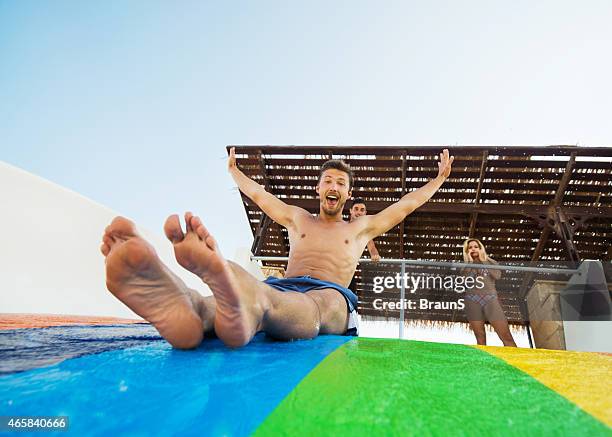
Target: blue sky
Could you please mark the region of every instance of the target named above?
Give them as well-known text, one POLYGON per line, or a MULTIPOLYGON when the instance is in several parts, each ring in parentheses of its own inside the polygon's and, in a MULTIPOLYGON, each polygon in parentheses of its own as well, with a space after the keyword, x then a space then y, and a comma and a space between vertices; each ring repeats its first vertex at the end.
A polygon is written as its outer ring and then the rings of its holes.
POLYGON ((609 53, 612 46, 612 2, 604 1, 571 2, 567 1, 305 1, 195 2, 117 1, 90 2, 0 0, 0 159, 76 191, 133 219, 152 230, 160 230, 166 215, 188 209, 198 212, 216 235, 224 252, 231 257, 236 247, 252 244, 239 198, 225 169, 225 145, 232 144, 612 144, 610 115, 612 64, 609 53))

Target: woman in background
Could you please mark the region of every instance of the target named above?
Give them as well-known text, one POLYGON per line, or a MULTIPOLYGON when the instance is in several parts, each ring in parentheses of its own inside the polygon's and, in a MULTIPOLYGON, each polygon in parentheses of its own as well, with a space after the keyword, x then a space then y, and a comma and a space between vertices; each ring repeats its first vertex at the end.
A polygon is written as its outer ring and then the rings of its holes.
MULTIPOLYGON (((505 346, 517 347, 509 329, 508 322, 499 302, 495 283, 501 276, 501 270, 495 269, 476 268, 472 269, 468 268, 462 270, 463 274, 482 278, 483 287, 479 288, 476 286, 467 290, 465 296, 465 312, 471 328, 475 335, 478 345, 486 345, 485 320, 490 323, 505 346)), ((487 256, 484 245, 477 239, 470 238, 463 243, 463 255, 465 263, 488 264, 498 264, 494 260, 487 256)))

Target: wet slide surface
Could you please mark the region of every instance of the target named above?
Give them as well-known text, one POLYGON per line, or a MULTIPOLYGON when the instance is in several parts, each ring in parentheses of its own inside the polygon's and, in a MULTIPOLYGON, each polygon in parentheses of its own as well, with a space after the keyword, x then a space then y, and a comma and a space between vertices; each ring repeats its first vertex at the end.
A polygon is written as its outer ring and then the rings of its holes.
POLYGON ((603 354, 465 346, 411 341, 328 336, 306 341, 274 342, 261 335, 243 349, 229 350, 218 340, 206 340, 196 351, 174 351, 149 325, 101 325, 0 329, 0 416, 46 415, 69 416, 69 434, 107 435, 111 433, 147 435, 316 435, 462 435, 483 434, 506 435, 612 435, 611 356, 603 354))

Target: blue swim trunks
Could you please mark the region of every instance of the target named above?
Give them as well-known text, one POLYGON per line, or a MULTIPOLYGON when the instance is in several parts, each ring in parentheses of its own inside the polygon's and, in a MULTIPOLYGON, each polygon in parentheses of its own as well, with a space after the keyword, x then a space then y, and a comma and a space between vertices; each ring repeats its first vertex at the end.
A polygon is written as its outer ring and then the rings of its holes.
POLYGON ((332 282, 321 280, 307 276, 303 276, 287 278, 278 278, 270 276, 264 282, 277 290, 285 292, 288 291, 304 293, 312 290, 330 288, 334 289, 341 293, 346 300, 349 316, 349 320, 347 330, 344 335, 351 336, 358 336, 358 319, 357 308, 358 298, 351 290, 340 285, 332 282))

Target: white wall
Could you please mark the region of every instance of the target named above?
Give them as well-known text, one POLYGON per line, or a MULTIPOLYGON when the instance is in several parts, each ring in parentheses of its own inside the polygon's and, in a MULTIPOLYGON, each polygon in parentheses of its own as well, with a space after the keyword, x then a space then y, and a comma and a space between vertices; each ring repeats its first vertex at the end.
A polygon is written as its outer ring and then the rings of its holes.
POLYGON ((601 352, 612 353, 612 322, 606 321, 563 321, 566 346, 567 350, 595 352, 601 352))
MULTIPOLYGON (((132 317, 138 317, 107 291, 105 286, 104 259, 99 250, 104 229, 117 213, 78 194, 5 163, 0 162, 0 288, 0 313, 40 313, 132 317)), ((153 233, 144 229, 138 229, 153 245, 164 262, 190 286, 204 294, 210 294, 209 289, 194 275, 180 267, 175 260, 170 242, 165 240, 161 222, 158 232, 153 233)))

